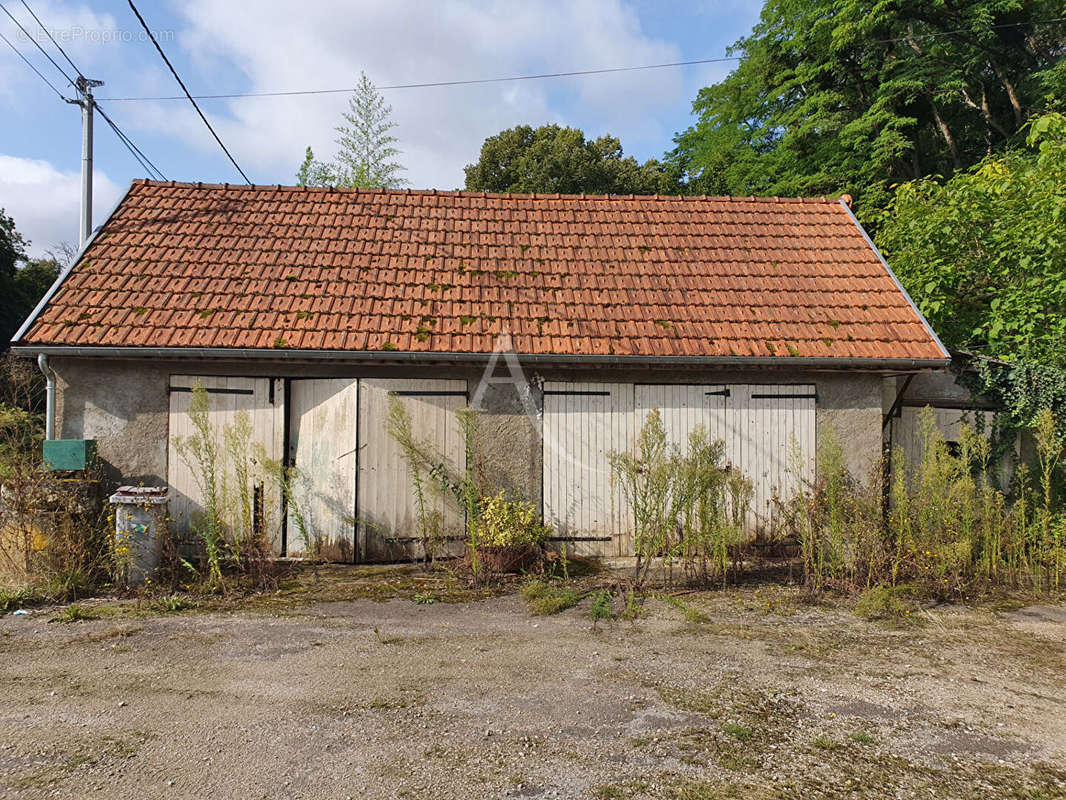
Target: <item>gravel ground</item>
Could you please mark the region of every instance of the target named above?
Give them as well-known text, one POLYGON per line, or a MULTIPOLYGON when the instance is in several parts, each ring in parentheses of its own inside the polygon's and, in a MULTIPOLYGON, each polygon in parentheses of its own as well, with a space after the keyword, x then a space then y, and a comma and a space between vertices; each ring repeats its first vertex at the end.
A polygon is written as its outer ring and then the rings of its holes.
POLYGON ((942 607, 899 629, 858 619, 845 608, 801 605, 791 590, 768 587, 683 596, 691 621, 675 606, 651 598, 644 619, 591 626, 585 604, 552 617, 531 617, 515 595, 459 604, 339 600, 268 611, 196 611, 50 625, 48 610, 0 618, 0 797, 96 798, 584 798, 971 797, 1066 798, 1066 608, 1051 606, 1004 611, 942 607))

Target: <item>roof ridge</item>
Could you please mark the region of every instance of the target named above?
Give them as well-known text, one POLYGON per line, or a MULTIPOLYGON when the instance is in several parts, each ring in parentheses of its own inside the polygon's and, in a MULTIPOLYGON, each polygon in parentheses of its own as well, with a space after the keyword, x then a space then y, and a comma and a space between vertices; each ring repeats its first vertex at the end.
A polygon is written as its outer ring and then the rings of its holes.
POLYGON ((258 191, 268 190, 290 192, 334 192, 356 194, 414 195, 483 198, 487 199, 544 200, 625 201, 747 203, 801 203, 833 205, 850 196, 844 194, 834 197, 821 196, 813 197, 750 196, 657 194, 617 194, 521 192, 492 192, 477 190, 444 190, 432 188, 422 189, 404 188, 400 189, 359 187, 319 186, 303 186, 273 183, 269 184, 240 184, 181 181, 158 181, 142 178, 132 180, 134 184, 172 188, 194 188, 203 190, 258 191))

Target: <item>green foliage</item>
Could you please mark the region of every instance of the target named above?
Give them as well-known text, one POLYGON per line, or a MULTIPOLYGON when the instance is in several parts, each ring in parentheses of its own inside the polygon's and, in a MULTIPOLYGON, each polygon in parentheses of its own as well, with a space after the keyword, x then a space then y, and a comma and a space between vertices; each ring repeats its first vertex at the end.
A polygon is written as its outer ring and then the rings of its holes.
POLYGON ((580 599, 579 595, 571 588, 565 585, 558 585, 537 579, 531 579, 521 587, 520 594, 525 601, 530 615, 553 615, 576 605, 580 599))
POLYGON ((329 186, 375 188, 401 188, 406 182, 400 175, 405 169, 395 158, 401 153, 395 146, 398 140, 390 133, 397 125, 391 119, 392 107, 388 104, 363 72, 349 104, 349 110, 343 114, 344 123, 336 128, 339 137, 336 142, 339 148, 333 162, 322 162, 315 160, 311 147, 307 148, 304 159, 297 173, 297 181, 299 186, 329 186))
POLYGON ((0 615, 14 611, 29 605, 38 600, 37 594, 29 587, 25 586, 14 588, 0 587, 0 615))
POLYGON ((835 449, 822 444, 817 484, 805 487, 783 510, 802 546, 807 584, 813 587, 844 586, 869 592, 861 607, 875 614, 907 610, 895 604, 901 585, 930 598, 960 597, 992 585, 1022 586, 1039 590, 1058 590, 1066 573, 1066 510, 1061 493, 1056 490, 1063 449, 1053 414, 1048 409, 1039 414, 1033 434, 1038 451, 1035 481, 1026 464, 1019 465, 1011 498, 997 488, 993 479, 990 440, 967 426, 962 426, 957 453, 950 449, 928 408, 921 416, 921 458, 911 472, 907 470, 902 449, 894 453, 887 514, 882 514, 878 481, 858 485, 847 474, 835 449))
POLYGON ((867 731, 860 729, 850 734, 849 737, 852 741, 858 744, 871 745, 876 743, 877 739, 872 734, 867 731))
POLYGON ((551 124, 535 128, 524 124, 485 139, 478 162, 466 166, 466 189, 470 191, 609 194, 669 194, 678 192, 677 171, 653 159, 641 164, 631 157, 624 157, 620 141, 609 134, 589 141, 581 130, 551 124))
POLYGON ((726 722, 721 725, 722 732, 730 736, 739 742, 748 742, 752 737, 752 733, 750 729, 742 725, 735 723, 726 722))
POLYGON ((1010 361, 1029 361, 1066 370, 1066 118, 1058 113, 1041 116, 1030 125, 1028 141, 1032 148, 985 159, 974 169, 958 173, 947 182, 931 178, 900 185, 876 238, 899 277, 947 345, 1010 361))
POLYGON ((162 595, 151 602, 150 607, 153 611, 164 613, 176 613, 193 608, 197 605, 187 597, 179 595, 162 595))
POLYGON ((203 546, 208 567, 210 582, 221 585, 224 539, 220 480, 223 473, 220 455, 220 449, 210 415, 210 398, 198 381, 193 388, 188 415, 193 427, 193 433, 185 437, 175 437, 173 443, 179 455, 186 463, 192 473, 200 491, 204 509, 192 521, 193 532, 203 546))
POLYGON ((531 502, 507 500, 505 492, 501 491, 496 495, 482 498, 480 503, 481 507, 473 537, 476 546, 504 547, 527 546, 533 547, 543 545, 550 534, 550 528, 541 523, 537 511, 531 502))
POLYGON ((1057 436, 1066 443, 1066 368, 1026 361, 1006 362, 980 357, 970 357, 956 355, 952 368, 957 374, 956 381, 976 395, 985 398, 998 408, 991 427, 992 461, 1008 455, 1013 449, 1019 432, 1036 425, 1038 414, 1045 409, 1057 410, 1057 436))
POLYGON ((22 408, 8 406, 0 401, 0 478, 7 477, 15 467, 15 462, 26 457, 36 460, 36 455, 40 450, 44 435, 44 421, 42 415, 30 412, 22 408))
POLYGON ((855 611, 856 615, 868 619, 893 619, 897 620, 910 618, 911 606, 900 597, 908 587, 898 587, 878 585, 867 590, 862 594, 856 604, 855 611))
POLYGON ((662 556, 668 564, 679 563, 690 579, 706 581, 719 576, 724 583, 730 564, 745 541, 744 516, 752 494, 752 482, 723 462, 724 446, 721 442, 710 441, 704 428, 698 426, 691 434, 687 449, 669 446, 661 412, 653 408, 642 426, 634 451, 609 453, 613 480, 617 482, 633 514, 634 525, 635 577, 638 585, 645 580, 653 558, 662 556))
POLYGON ((0 504, 0 573, 6 582, 42 598, 60 601, 76 598, 94 590, 108 578, 113 535, 97 491, 98 472, 90 471, 80 479, 70 480, 58 473, 42 469, 41 446, 44 426, 42 416, 26 409, 34 406, 35 389, 28 388, 20 367, 36 368, 11 358, 0 361, 0 387, 3 391, 0 401, 0 481, 3 485, 3 500, 0 504))
MULTIPOLYGON (((862 586, 869 585, 886 557, 884 553, 885 543, 881 527, 881 498, 875 484, 858 486, 846 470, 844 449, 831 426, 820 431, 817 452, 816 482, 810 486, 804 486, 784 503, 786 518, 793 520, 795 534, 800 544, 808 586, 821 589, 827 582, 845 582, 862 586)), ((790 468, 797 478, 804 474, 797 442, 791 442, 790 468)))
POLYGON ((626 592, 626 600, 624 608, 620 615, 620 618, 627 621, 633 621, 645 617, 647 612, 643 605, 642 598, 638 596, 636 592, 631 589, 626 592))
POLYGON ((701 624, 709 622, 710 618, 703 612, 699 609, 686 603, 678 597, 673 595, 661 595, 662 599, 677 610, 681 612, 686 622, 694 624, 701 624))
POLYGON ((865 219, 888 200, 892 183, 966 168, 1012 139, 1034 108, 1061 97, 1066 76, 1054 65, 1062 56, 1061 27, 1024 23, 1060 17, 1061 6, 1051 1, 981 0, 969 3, 919 2, 880 3, 869 0, 767 0, 753 34, 735 43, 729 52, 741 55, 737 68, 724 80, 700 91, 693 105, 698 122, 677 137, 671 161, 684 172, 690 192, 707 194, 816 195, 849 192, 861 201, 860 215, 865 219))
POLYGON ((27 261, 25 249, 29 244, 16 229, 13 219, 0 208, 0 298, 4 298, 0 305, 0 349, 5 351, 10 340, 47 290, 58 276, 60 266, 55 257, 27 261))
POLYGON ((408 473, 412 488, 415 492, 418 533, 426 559, 431 561, 435 558, 436 548, 435 544, 440 532, 435 518, 429 513, 426 502, 426 491, 425 480, 427 470, 432 467, 421 446, 414 438, 409 415, 401 399, 395 395, 390 395, 388 402, 388 414, 386 424, 386 431, 399 445, 408 469, 408 473))
POLYGON ((612 603, 612 599, 609 592, 603 589, 595 591, 592 595, 592 599, 588 613, 593 622, 594 628, 600 620, 609 620, 613 618, 612 603))
POLYGON ((68 624, 80 621, 88 621, 100 619, 100 614, 89 608, 83 607, 76 603, 72 603, 54 616, 48 621, 63 624, 68 624))

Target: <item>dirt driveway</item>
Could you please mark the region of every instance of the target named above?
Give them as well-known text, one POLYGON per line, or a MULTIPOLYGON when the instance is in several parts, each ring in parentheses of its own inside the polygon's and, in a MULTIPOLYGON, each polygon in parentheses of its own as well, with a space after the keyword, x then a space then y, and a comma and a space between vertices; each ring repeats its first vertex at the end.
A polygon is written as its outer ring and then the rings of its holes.
POLYGON ((453 605, 363 599, 320 603, 279 611, 187 612, 49 625, 47 611, 0 619, 0 797, 151 798, 578 798, 975 797, 1066 798, 1066 609, 1051 606, 1004 611, 940 608, 901 630, 857 619, 844 608, 798 606, 786 588, 685 595, 689 615, 661 600, 648 600, 646 618, 592 629, 584 604, 554 617, 530 617, 515 595, 453 605))

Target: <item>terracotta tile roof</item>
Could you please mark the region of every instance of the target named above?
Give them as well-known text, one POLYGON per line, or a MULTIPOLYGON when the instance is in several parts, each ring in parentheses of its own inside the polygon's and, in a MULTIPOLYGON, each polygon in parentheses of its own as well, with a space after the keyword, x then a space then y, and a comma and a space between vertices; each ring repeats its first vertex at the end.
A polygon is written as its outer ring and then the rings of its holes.
POLYGON ((200 185, 138 181, 19 343, 25 345, 263 348, 487 353, 501 332, 509 332, 519 354, 943 359, 944 353, 838 200, 521 195, 200 185))

